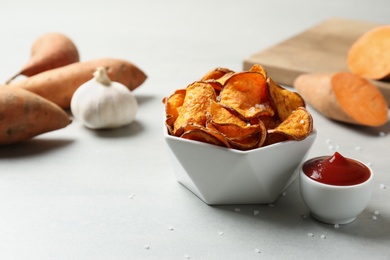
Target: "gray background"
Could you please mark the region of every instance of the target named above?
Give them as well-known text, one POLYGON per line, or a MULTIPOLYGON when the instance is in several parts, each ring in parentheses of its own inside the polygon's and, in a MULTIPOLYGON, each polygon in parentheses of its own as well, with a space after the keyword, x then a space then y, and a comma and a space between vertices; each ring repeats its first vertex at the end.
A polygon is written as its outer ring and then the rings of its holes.
POLYGON ((109 57, 123 58, 132 61, 148 74, 148 80, 134 92, 139 103, 139 111, 135 122, 127 127, 111 131, 90 131, 76 121, 66 128, 39 136, 26 143, 0 148, 0 259, 307 259, 385 259, 390 257, 390 176, 390 124, 377 128, 356 127, 330 121, 320 115, 309 106, 319 135, 308 157, 333 153, 336 149, 346 156, 355 158, 371 164, 375 174, 373 197, 367 208, 353 223, 336 228, 313 220, 301 199, 297 180, 273 205, 250 205, 208 206, 176 181, 163 138, 164 109, 161 100, 178 88, 182 88, 211 69, 220 66, 241 71, 243 60, 250 55, 296 34, 330 17, 348 18, 390 24, 390 5, 388 0, 334 1, 292 1, 172 1, 74 1, 26 1, 14 0, 0 3, 1 44, 0 53, 0 81, 3 82, 17 71, 28 59, 32 42, 41 34, 51 31, 66 33, 78 46, 82 60, 109 57))

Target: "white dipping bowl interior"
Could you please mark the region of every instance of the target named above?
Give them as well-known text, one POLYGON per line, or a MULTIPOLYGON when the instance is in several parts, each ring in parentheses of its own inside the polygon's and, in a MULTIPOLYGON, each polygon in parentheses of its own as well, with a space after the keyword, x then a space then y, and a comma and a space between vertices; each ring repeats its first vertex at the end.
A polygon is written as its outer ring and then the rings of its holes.
MULTIPOLYGON (((299 181, 301 197, 315 219, 328 224, 346 224, 352 222, 367 206, 371 198, 372 191, 373 177, 372 169, 363 163, 358 161, 369 169, 370 173, 370 177, 364 182, 356 185, 340 186, 321 183, 308 177, 302 170, 303 164, 300 168, 299 181)), ((306 162, 308 162, 317 158, 312 158, 306 162)))
POLYGON ((164 136, 177 180, 205 202, 210 205, 233 204, 262 204, 274 202, 277 198, 298 175, 300 163, 306 158, 308 152, 315 140, 317 134, 314 130, 307 138, 301 141, 286 141, 253 150, 245 151, 231 149, 197 141, 189 140, 169 135, 165 127, 164 136))

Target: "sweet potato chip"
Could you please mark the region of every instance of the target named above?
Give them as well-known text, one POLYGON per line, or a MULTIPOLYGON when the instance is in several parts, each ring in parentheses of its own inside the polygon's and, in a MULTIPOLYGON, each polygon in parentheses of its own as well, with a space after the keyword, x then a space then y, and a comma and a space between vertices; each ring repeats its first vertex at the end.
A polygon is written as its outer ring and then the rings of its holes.
POLYGON ((218 124, 235 124, 242 127, 247 127, 248 123, 240 119, 240 118, 224 107, 219 103, 215 101, 211 101, 210 104, 208 111, 208 120, 210 120, 218 124))
POLYGON ((168 114, 170 114, 174 116, 174 118, 177 118, 179 114, 178 109, 183 105, 185 96, 186 96, 186 89, 180 89, 178 90, 177 90, 169 97, 165 99, 164 100, 166 112, 168 114))
POLYGON ((249 123, 242 120, 236 115, 232 113, 227 109, 222 106, 213 100, 210 104, 208 115, 207 127, 212 128, 224 134, 227 138, 231 138, 242 139, 259 132, 261 130, 258 124, 252 125, 249 123))
POLYGON ((299 107, 291 113, 289 117, 284 120, 281 124, 274 129, 267 131, 270 133, 279 133, 284 135, 288 137, 288 139, 299 140, 303 140, 312 132, 313 128, 313 120, 309 112, 303 107, 299 107))
POLYGON ((267 131, 262 121, 258 121, 258 123, 250 126, 257 129, 256 130, 253 134, 249 135, 243 135, 239 137, 235 137, 227 138, 229 143, 231 144, 231 146, 237 149, 244 150, 252 149, 260 147, 263 145, 267 136, 267 131))
POLYGON ((185 132, 180 136, 182 138, 192 140, 203 142, 220 146, 226 147, 230 147, 225 137, 219 133, 210 129, 202 128, 198 128, 196 129, 192 129, 185 132))
POLYGON ((249 150, 261 147, 265 139, 266 133, 265 131, 259 132, 261 131, 242 139, 233 139, 227 138, 227 140, 231 147, 236 149, 243 150, 249 150))
POLYGON ((313 130, 313 119, 305 107, 305 102, 299 94, 288 90, 280 86, 267 76, 267 72, 261 65, 255 64, 249 71, 235 72, 226 68, 215 68, 204 75, 200 81, 195 81, 185 89, 180 89, 170 96, 162 100, 165 106, 166 119, 165 123, 170 135, 240 150, 248 150, 270 145, 288 140, 294 140, 299 141, 305 139, 313 130))
POLYGON ((165 104, 166 120, 166 126, 167 126, 170 133, 172 133, 173 129, 173 125, 177 118, 179 114, 179 109, 183 104, 186 93, 186 89, 180 89, 175 91, 172 95, 167 98, 162 99, 164 104, 165 104))
POLYGON ((234 72, 233 71, 222 68, 219 68, 219 70, 216 70, 209 72, 209 74, 202 78, 202 82, 203 81, 210 83, 218 93, 221 91, 227 79, 231 77, 230 76, 234 74, 234 72))
POLYGON ((235 72, 231 71, 227 73, 221 77, 215 80, 218 82, 223 86, 224 86, 227 80, 233 75, 235 74, 233 73, 235 72))
POLYGON ((214 79, 208 79, 210 80, 206 80, 204 81, 212 85, 215 90, 218 95, 219 93, 222 89, 223 87, 222 83, 214 79))
POLYGON ((268 133, 263 144, 263 146, 266 146, 281 142, 288 140, 288 137, 285 135, 280 133, 272 132, 270 133, 268 133))
POLYGON ((226 74, 231 74, 234 72, 228 68, 218 67, 206 73, 201 79, 201 81, 214 80, 220 79, 222 77, 226 74))
POLYGON ((305 107, 305 101, 297 92, 293 92, 286 89, 276 84, 271 78, 267 78, 267 81, 269 94, 274 105, 277 113, 282 122, 284 121, 293 111, 299 107, 305 107))
POLYGON ((217 130, 223 134, 228 138, 235 138, 239 139, 253 135, 261 131, 260 126, 258 125, 250 125, 243 127, 233 124, 218 124, 211 122, 212 123, 209 123, 213 125, 213 129, 217 130))
POLYGON ((259 64, 255 64, 250 68, 249 72, 255 72, 259 73, 263 75, 266 80, 267 78, 267 73, 265 69, 260 65, 259 64))
POLYGON ((211 100, 216 100, 216 96, 214 88, 208 83, 204 82, 198 82, 198 81, 189 85, 186 89, 186 94, 182 105, 179 110, 179 114, 177 118, 174 123, 173 132, 174 136, 179 136, 186 131, 186 127, 189 123, 201 126, 205 126, 206 120, 206 111, 208 107, 211 100))
POLYGON ((256 119, 260 120, 263 123, 266 129, 272 129, 277 127, 281 122, 278 116, 276 115, 272 116, 261 116, 256 119))
POLYGON ((275 113, 269 103, 266 87, 267 87, 266 80, 262 74, 255 72, 243 72, 239 73, 236 73, 229 77, 225 84, 225 85, 220 94, 220 103, 224 106, 235 111, 244 118, 248 119, 264 115, 272 116, 275 113))

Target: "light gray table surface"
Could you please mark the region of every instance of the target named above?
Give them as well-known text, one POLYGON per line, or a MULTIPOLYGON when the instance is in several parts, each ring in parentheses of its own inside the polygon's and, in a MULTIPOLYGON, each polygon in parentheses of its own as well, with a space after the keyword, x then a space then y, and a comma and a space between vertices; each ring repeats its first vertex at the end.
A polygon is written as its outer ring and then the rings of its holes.
POLYGON ((334 122, 325 118, 308 106, 313 116, 318 135, 308 157, 333 153, 336 149, 346 156, 359 159, 370 164, 375 174, 373 196, 368 206, 353 223, 335 228, 312 219, 299 194, 299 186, 297 180, 271 205, 243 205, 209 206, 176 181, 163 136, 164 109, 161 100, 178 88, 182 88, 214 67, 226 67, 239 71, 246 57, 296 34, 330 17, 348 18, 390 24, 390 2, 386 0, 339 1, 334 0, 322 1, 261 1, 177 1, 124 1, 50 1, 46 0, 28 1, 15 0, 0 2, 1 47, 0 52, 0 81, 3 82, 20 68, 29 57, 31 44, 39 35, 51 31, 62 32, 72 38, 78 47, 83 60, 105 57, 123 58, 133 62, 146 72, 148 80, 134 92, 139 104, 139 109, 135 122, 126 127, 111 131, 90 131, 75 120, 66 128, 45 134, 24 143, 0 148, 0 259, 263 259, 390 259, 390 123, 378 128, 357 127, 334 122))

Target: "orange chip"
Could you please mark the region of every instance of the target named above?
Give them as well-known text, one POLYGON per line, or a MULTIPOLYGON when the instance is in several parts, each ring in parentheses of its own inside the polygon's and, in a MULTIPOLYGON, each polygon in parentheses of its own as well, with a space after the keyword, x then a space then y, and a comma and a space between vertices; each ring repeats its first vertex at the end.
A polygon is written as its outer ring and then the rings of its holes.
POLYGON ((265 137, 265 131, 261 132, 258 132, 243 139, 231 139, 227 138, 227 140, 231 147, 240 150, 249 150, 253 149, 258 148, 261 146, 264 141, 265 137))
POLYGON ((179 113, 178 110, 183 104, 184 103, 184 99, 186 95, 186 89, 178 89, 180 90, 176 90, 170 97, 164 99, 163 101, 165 104, 166 113, 174 116, 174 118, 177 118, 179 113))
POLYGON ((265 140, 263 144, 263 146, 266 146, 281 142, 288 140, 287 136, 283 134, 274 132, 270 132, 272 133, 268 133, 265 140))
POLYGON ((267 78, 267 73, 265 69, 260 65, 258 64, 254 64, 250 69, 249 71, 251 72, 255 72, 259 73, 263 75, 266 80, 267 78))
POLYGON ((242 120, 237 116, 222 106, 218 103, 214 101, 210 103, 210 106, 208 112, 208 116, 207 127, 212 128, 222 133, 228 138, 233 138, 242 139, 246 137, 254 134, 260 131, 259 125, 252 125, 249 123, 242 120))
POLYGON ((226 81, 230 76, 234 74, 234 71, 231 70, 226 68, 217 68, 213 70, 204 75, 201 81, 205 81, 211 84, 212 84, 216 91, 221 91, 226 81))
POLYGON ((222 83, 214 79, 209 79, 204 81, 212 85, 218 94, 222 89, 223 87, 223 85, 221 84, 222 83))
POLYGON ((271 98, 276 109, 276 111, 281 121, 284 121, 293 111, 299 107, 305 107, 305 101, 297 92, 293 92, 286 89, 276 84, 271 78, 267 78, 268 90, 271 98))
POLYGON ((172 115, 166 115, 165 125, 167 128, 169 134, 172 135, 173 135, 173 125, 175 120, 174 120, 172 115))
POLYGON ((299 107, 291 113, 289 117, 284 120, 279 126, 274 129, 267 131, 270 133, 279 133, 284 135, 288 137, 288 139, 299 140, 303 140, 312 132, 313 128, 313 120, 311 114, 303 107, 299 107))
POLYGON ((216 96, 214 88, 208 83, 204 82, 195 82, 186 87, 186 94, 184 99, 183 104, 178 110, 179 114, 177 118, 174 123, 173 132, 174 135, 179 136, 186 130, 186 126, 190 123, 193 125, 205 126, 206 120, 206 111, 208 107, 211 100, 216 100, 216 96))
POLYGON ((266 129, 273 129, 277 127, 280 123, 281 122, 278 116, 276 115, 272 116, 262 116, 258 117, 258 120, 262 121, 265 126, 266 129))
POLYGON ((210 128, 209 124, 211 124, 213 129, 217 130, 223 134, 228 138, 243 138, 254 134, 260 132, 261 129, 260 129, 259 125, 250 125, 243 127, 239 126, 235 124, 231 124, 227 123, 223 124, 219 124, 212 122, 211 122, 206 126, 210 128))
POLYGON ((183 104, 186 93, 186 89, 179 89, 181 90, 176 90, 172 95, 167 98, 162 99, 164 104, 165 104, 166 120, 166 124, 170 133, 173 131, 173 125, 177 118, 179 114, 179 109, 183 104))
POLYGON ((218 67, 206 73, 201 79, 201 81, 211 80, 209 79, 215 80, 219 79, 225 75, 225 74, 229 74, 233 73, 233 71, 227 68, 218 67))
POLYGON ((216 131, 202 127, 198 127, 200 128, 195 128, 187 131, 183 133, 180 137, 186 139, 198 141, 225 147, 230 147, 225 137, 216 131))
POLYGON ((218 124, 235 124, 242 127, 247 127, 248 123, 244 121, 230 111, 219 103, 215 101, 211 101, 210 104, 208 111, 208 119, 218 124))
POLYGON ((280 86, 267 76, 267 72, 261 65, 255 64, 247 71, 237 73, 227 68, 216 68, 208 72, 198 81, 193 82, 185 89, 180 89, 170 96, 163 99, 166 116, 165 121, 169 134, 183 138, 241 150, 248 150, 270 145, 287 140, 303 140, 313 131, 313 120, 310 114, 306 109, 304 100, 298 93, 290 91, 280 86))
POLYGON ((243 150, 247 150, 261 147, 265 141, 267 135, 267 131, 262 121, 258 121, 258 124, 254 125, 251 125, 257 128, 257 131, 250 135, 240 137, 236 138, 228 138, 228 142, 232 145, 231 146, 237 149, 243 150))
POLYGON ((231 71, 227 73, 221 77, 215 80, 218 82, 223 86, 228 79, 233 75, 235 74, 233 73, 235 72, 231 71))
POLYGON ((220 103, 224 106, 235 111, 246 119, 257 117, 261 115, 267 115, 272 116, 274 112, 269 103, 266 89, 267 85, 264 77, 262 74, 255 72, 242 72, 240 73, 236 73, 229 77, 226 82, 225 85, 220 94, 220 103))

